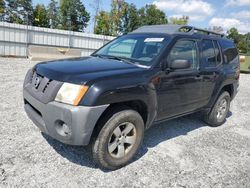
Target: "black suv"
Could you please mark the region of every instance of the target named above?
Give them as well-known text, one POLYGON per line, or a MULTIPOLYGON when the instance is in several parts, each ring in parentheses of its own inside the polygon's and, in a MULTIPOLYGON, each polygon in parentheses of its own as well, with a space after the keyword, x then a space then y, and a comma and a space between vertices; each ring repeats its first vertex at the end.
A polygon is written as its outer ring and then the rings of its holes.
POLYGON ((205 122, 212 126, 218 126, 224 123, 229 110, 231 101, 237 93, 239 82, 239 59, 238 52, 233 42, 227 39, 223 35, 189 26, 165 25, 143 26, 129 34, 119 37, 107 44, 88 57, 62 60, 40 63, 28 71, 24 83, 23 93, 26 112, 32 121, 39 127, 41 131, 64 143, 74 145, 87 145, 92 144, 93 159, 102 167, 110 169, 117 169, 127 164, 136 153, 143 139, 144 133, 152 124, 196 112, 201 110, 205 122))

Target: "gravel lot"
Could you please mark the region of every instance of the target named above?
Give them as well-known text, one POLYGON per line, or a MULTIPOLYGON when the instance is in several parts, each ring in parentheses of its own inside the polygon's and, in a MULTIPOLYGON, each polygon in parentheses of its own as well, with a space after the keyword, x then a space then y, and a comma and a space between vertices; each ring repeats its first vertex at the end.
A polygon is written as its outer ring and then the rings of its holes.
POLYGON ((0 133, 0 187, 88 187, 177 187, 250 187, 250 75, 241 75, 240 91, 231 106, 231 113, 223 126, 216 128, 209 127, 201 121, 194 115, 166 122, 152 128, 146 132, 143 146, 136 158, 131 164, 121 169, 112 172, 108 171, 102 171, 93 164, 88 149, 81 147, 74 147, 65 145, 54 140, 40 133, 30 120, 27 117, 23 109, 22 90, 22 84, 26 71, 36 63, 21 59, 2 59, 0 61, 0 133))

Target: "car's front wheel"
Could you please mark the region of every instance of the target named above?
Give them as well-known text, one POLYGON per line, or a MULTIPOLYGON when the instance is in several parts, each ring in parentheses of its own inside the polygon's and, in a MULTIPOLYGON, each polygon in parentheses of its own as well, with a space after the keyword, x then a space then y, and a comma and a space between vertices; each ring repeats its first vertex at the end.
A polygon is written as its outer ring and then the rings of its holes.
POLYGON ((136 153, 143 139, 144 133, 144 123, 142 118, 139 113, 131 109, 124 109, 116 110, 109 114, 109 119, 105 122, 104 120, 103 124, 104 124, 94 142, 92 150, 94 160, 102 167, 108 169, 114 170, 119 168, 127 164, 133 157, 136 153))
POLYGON ((230 104, 231 100, 230 95, 228 92, 225 91, 221 93, 221 94, 217 100, 209 113, 204 115, 204 121, 211 126, 219 126, 225 122, 226 118, 230 108, 230 104))

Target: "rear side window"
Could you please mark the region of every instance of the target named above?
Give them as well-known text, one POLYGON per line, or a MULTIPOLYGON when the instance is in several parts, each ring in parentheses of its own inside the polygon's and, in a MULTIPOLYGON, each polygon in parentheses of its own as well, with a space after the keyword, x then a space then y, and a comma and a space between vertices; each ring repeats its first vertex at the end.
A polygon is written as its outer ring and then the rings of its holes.
POLYGON ((168 61, 171 62, 175 60, 188 60, 191 64, 191 68, 197 68, 198 64, 197 53, 197 46, 196 41, 188 40, 180 40, 179 42, 178 40, 171 50, 170 53, 168 57, 168 61))
POLYGON ((216 60, 216 64, 218 65, 222 63, 222 57, 220 49, 217 41, 214 41, 215 52, 216 60))
POLYGON ((203 40, 202 43, 202 55, 203 63, 205 67, 216 67, 216 57, 213 41, 211 40, 203 40))
POLYGON ((224 57, 225 63, 231 63, 235 61, 238 61, 238 52, 233 42, 231 41, 226 40, 222 40, 221 42, 220 40, 220 44, 221 46, 223 51, 223 55, 224 57))

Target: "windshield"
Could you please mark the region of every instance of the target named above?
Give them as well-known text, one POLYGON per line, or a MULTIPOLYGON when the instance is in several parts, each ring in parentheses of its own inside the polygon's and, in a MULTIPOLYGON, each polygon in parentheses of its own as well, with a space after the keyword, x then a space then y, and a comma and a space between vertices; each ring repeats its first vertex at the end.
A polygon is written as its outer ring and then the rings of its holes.
POLYGON ((157 34, 139 34, 137 35, 126 35, 118 38, 103 47, 93 54, 95 56, 111 58, 122 59, 120 60, 125 59, 130 62, 136 64, 146 66, 151 66, 154 58, 158 56, 161 50, 166 44, 169 40, 169 39, 170 38, 165 35, 157 34))

